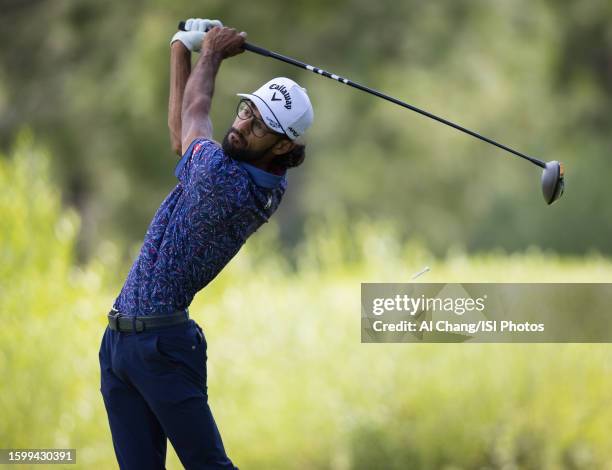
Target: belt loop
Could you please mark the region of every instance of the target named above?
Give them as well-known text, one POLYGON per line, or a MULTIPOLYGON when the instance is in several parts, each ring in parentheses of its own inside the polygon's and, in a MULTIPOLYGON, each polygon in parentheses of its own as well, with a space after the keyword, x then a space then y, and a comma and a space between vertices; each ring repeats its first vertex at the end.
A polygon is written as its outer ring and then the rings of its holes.
POLYGON ((119 320, 122 315, 121 313, 113 308, 109 314, 108 316, 109 320, 109 325, 111 329, 112 330, 116 330, 114 331, 120 332, 119 320))
POLYGON ((131 317, 132 327, 132 329, 134 333, 141 333, 146 330, 145 329, 145 323, 144 321, 139 319, 138 315, 136 315, 131 317))

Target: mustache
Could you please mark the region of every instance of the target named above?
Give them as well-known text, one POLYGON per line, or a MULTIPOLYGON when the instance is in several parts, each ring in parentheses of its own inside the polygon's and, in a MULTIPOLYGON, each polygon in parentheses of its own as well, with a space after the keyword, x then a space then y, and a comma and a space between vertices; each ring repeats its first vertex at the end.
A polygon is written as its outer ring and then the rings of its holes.
POLYGON ((247 142, 245 137, 240 133, 240 131, 233 127, 230 127, 229 131, 228 132, 228 136, 230 133, 234 133, 236 134, 243 145, 246 145, 247 142))

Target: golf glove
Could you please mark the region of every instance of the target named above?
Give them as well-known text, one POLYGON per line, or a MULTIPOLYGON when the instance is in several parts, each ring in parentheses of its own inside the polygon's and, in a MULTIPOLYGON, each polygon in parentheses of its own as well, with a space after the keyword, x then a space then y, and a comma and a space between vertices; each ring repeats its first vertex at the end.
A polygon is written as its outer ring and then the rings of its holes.
POLYGON ((171 44, 177 40, 182 42, 186 48, 193 52, 200 52, 202 41, 207 31, 216 26, 223 26, 220 20, 214 20, 195 18, 190 18, 185 23, 185 31, 179 31, 171 38, 171 44))

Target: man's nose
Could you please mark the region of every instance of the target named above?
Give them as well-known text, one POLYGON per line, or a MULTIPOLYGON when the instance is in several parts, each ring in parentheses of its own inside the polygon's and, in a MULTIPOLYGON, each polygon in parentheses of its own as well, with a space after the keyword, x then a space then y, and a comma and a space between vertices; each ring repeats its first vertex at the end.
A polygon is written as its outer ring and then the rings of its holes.
POLYGON ((251 121, 252 117, 251 117, 247 119, 238 119, 234 126, 243 136, 247 136, 249 134, 251 127, 251 121))

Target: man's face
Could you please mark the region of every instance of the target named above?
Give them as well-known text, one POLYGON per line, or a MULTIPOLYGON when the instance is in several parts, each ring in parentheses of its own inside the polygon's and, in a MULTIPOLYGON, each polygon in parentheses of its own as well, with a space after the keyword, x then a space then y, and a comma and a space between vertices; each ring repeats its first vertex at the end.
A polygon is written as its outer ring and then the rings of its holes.
POLYGON ((245 100, 249 107, 244 115, 250 115, 246 119, 236 116, 235 120, 223 139, 222 147, 226 154, 236 160, 248 162, 253 162, 259 160, 266 155, 282 140, 287 138, 282 134, 279 134, 272 131, 265 125, 259 112, 252 102, 245 100))

